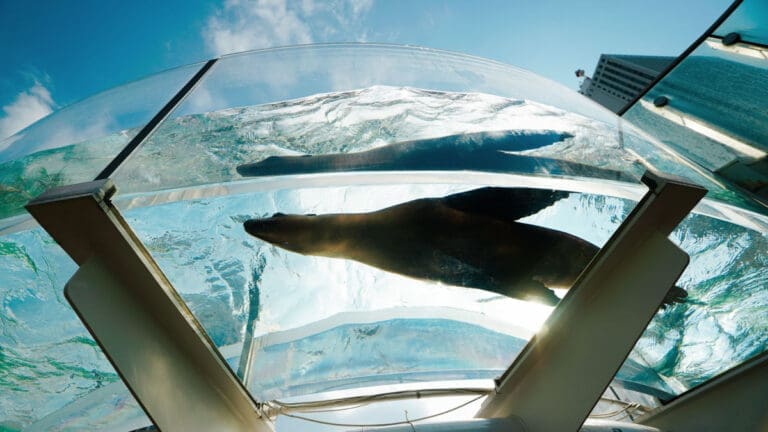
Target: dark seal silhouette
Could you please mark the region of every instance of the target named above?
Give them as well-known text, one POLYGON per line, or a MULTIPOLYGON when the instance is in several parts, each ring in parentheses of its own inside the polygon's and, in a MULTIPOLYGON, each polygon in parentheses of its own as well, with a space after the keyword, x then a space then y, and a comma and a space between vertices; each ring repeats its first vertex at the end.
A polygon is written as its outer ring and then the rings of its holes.
MULTIPOLYGON (((270 217, 248 220, 243 224, 249 234, 282 248, 301 254, 350 259, 388 271, 415 278, 441 282, 449 285, 484 289, 511 297, 554 305, 560 300, 550 288, 569 288, 600 248, 588 242, 565 232, 524 223, 516 220, 536 213, 567 196, 567 192, 535 189, 487 187, 440 198, 418 199, 369 213, 313 215, 288 215, 277 213, 270 217)), ((684 301, 687 294, 682 288, 674 287, 663 301, 665 305, 684 301)))
POLYGON ((314 155, 288 156, 272 156, 257 162, 237 166, 237 172, 244 176, 266 176, 358 171, 420 170, 470 170, 496 172, 546 173, 550 175, 564 175, 630 181, 638 180, 620 172, 569 161, 513 153, 547 146, 574 137, 566 132, 546 131, 505 131, 470 133, 396 143, 361 152, 314 155))

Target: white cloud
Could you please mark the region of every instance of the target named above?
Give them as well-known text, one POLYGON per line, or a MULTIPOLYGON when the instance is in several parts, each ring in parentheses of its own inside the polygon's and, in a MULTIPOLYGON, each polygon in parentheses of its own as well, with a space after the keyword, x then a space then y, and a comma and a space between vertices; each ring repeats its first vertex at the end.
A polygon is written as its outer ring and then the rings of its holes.
POLYGON ((202 34, 208 48, 215 56, 254 49, 319 42, 342 41, 357 41, 365 39, 366 32, 360 29, 360 22, 373 5, 373 0, 342 0, 318 2, 314 0, 227 0, 223 8, 210 17, 202 34))
POLYGON ((353 12, 356 17, 362 15, 366 13, 370 10, 373 5, 373 0, 349 0, 352 7, 353 12))
POLYGON ((29 90, 19 93, 14 101, 2 108, 4 116, 0 118, 0 140, 12 135, 52 112, 55 104, 48 89, 44 87, 41 83, 37 82, 29 90))

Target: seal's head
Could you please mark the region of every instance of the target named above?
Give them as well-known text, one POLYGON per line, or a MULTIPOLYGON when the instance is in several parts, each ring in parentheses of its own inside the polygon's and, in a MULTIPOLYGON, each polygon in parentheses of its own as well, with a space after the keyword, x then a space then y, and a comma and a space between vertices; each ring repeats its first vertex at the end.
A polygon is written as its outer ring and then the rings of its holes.
POLYGON ((323 217, 312 215, 288 215, 281 213, 276 213, 270 217, 247 220, 244 224, 245 231, 262 240, 291 251, 304 254, 324 255, 330 239, 330 229, 328 221, 322 221, 323 217))

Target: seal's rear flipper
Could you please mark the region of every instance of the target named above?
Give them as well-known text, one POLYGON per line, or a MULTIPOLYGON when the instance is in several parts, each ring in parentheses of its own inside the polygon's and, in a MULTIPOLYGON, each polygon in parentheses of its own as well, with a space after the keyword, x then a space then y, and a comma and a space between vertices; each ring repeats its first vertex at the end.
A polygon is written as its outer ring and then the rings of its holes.
POLYGON ((458 144, 467 148, 476 147, 481 147, 485 150, 491 150, 511 152, 517 152, 536 149, 548 146, 574 137, 572 134, 550 130, 522 130, 523 131, 494 131, 465 134, 434 139, 433 141, 441 140, 449 142, 447 144, 454 146, 458 144), (456 138, 461 139, 456 143, 450 142, 456 140, 456 138))

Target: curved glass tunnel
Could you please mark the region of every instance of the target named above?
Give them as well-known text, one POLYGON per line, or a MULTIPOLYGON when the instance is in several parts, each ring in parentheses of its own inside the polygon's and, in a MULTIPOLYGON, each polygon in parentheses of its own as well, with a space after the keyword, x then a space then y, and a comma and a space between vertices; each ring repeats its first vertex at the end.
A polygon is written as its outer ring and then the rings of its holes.
MULTIPOLYGON (((388 226, 373 253, 384 255, 393 242, 402 246, 396 253, 420 263, 417 270, 399 270, 344 250, 339 238, 360 242, 359 234, 339 234, 309 241, 314 246, 330 240, 329 249, 293 247, 247 234, 242 224, 279 213, 290 215, 367 214, 368 221, 388 218, 378 211, 398 205, 428 203, 414 214, 448 207, 483 212, 485 199, 515 203, 505 223, 535 227, 541 234, 564 233, 576 243, 602 247, 646 191, 638 180, 646 169, 676 174, 708 188, 709 193, 670 238, 692 257, 679 283, 689 297, 658 312, 614 380, 614 387, 643 394, 651 405, 684 392, 768 349, 767 209, 723 174, 725 168, 697 156, 686 143, 709 141, 687 136, 639 103, 625 116, 639 128, 577 94, 529 72, 479 58, 426 49, 375 45, 324 45, 267 50, 222 57, 110 175, 119 190, 112 200, 256 400, 282 400, 335 391, 361 391, 383 385, 449 382, 456 387, 488 385, 504 372, 553 309, 539 298, 525 297, 535 290, 502 288, 496 279, 523 280, 522 269, 511 265, 490 278, 488 269, 467 268, 469 257, 483 256, 490 244, 520 242, 518 256, 537 256, 548 264, 534 277, 556 279, 588 262, 571 248, 557 253, 535 234, 525 242, 495 231, 489 240, 487 215, 443 228, 433 219, 396 219, 397 235, 388 226), (484 240, 458 254, 424 257, 416 253, 436 238, 456 237, 453 226, 484 240), (491 191, 478 205, 467 191, 491 191), (424 262, 434 264, 438 270, 422 271, 424 262)), ((95 96, 56 114, 1 143, 0 259, 2 263, 0 331, 0 428, 19 430, 133 429, 151 424, 63 297, 62 288, 77 266, 22 208, 26 201, 48 188, 90 180, 98 174, 202 65, 192 64, 95 96), (64 133, 59 124, 87 120, 95 111, 104 116, 103 127, 64 133), (121 104, 123 94, 142 95, 121 104)), ((685 60, 642 100, 676 89, 674 74, 690 60, 685 60)), ((750 128, 739 138, 764 143, 757 129, 750 128)), ((698 118, 715 129, 729 129, 701 114, 698 118)), ((706 59, 697 67, 712 68, 715 62, 706 59)))

